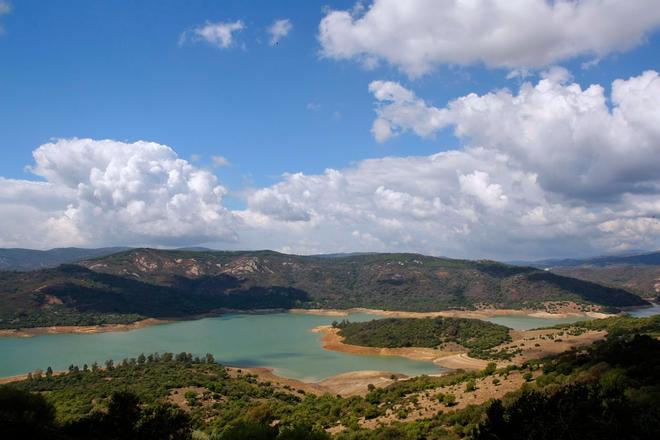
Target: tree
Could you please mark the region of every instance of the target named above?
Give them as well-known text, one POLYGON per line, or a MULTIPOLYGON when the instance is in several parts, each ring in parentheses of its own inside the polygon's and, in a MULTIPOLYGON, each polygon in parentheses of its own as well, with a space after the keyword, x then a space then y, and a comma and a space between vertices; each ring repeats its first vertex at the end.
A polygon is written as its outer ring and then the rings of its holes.
POLYGON ((55 407, 41 395, 19 390, 10 386, 2 386, 0 390, 0 423, 2 438, 11 439, 29 439, 50 438, 55 429, 54 423, 55 419, 55 407))
POLYGON ((276 440, 278 433, 278 429, 269 425, 262 424, 254 422, 240 422, 240 423, 229 425, 217 434, 212 436, 212 440, 243 440, 247 439, 254 440, 276 440))
POLYGON ((48 365, 46 372, 46 377, 49 378, 53 376, 53 371, 51 367, 49 366, 48 365))
POLYGON ((114 435, 120 439, 130 439, 134 437, 134 429, 140 417, 140 400, 135 394, 124 391, 116 391, 111 396, 108 405, 108 411, 104 418, 105 424, 114 435))
POLYGON ((448 393, 443 396, 443 403, 448 407, 454 406, 456 401, 456 398, 454 394, 452 394, 448 393))
POLYGON ((148 408, 144 411, 136 427, 137 434, 137 438, 145 440, 183 440, 192 438, 192 422, 189 416, 174 405, 168 404, 161 404, 154 407, 148 408))
POLYGON ((142 353, 138 356, 137 361, 138 365, 142 365, 145 364, 146 360, 144 353, 142 353))
POLYGON ((215 361, 214 356, 210 353, 206 353, 205 360, 205 361, 207 364, 211 364, 215 363, 215 361))
POLYGON ((106 370, 111 371, 114 369, 114 361, 112 359, 105 361, 106 370))
POLYGON ((489 362, 486 367, 482 372, 482 374, 485 376, 489 376, 496 372, 497 367, 496 363, 492 362, 489 362))

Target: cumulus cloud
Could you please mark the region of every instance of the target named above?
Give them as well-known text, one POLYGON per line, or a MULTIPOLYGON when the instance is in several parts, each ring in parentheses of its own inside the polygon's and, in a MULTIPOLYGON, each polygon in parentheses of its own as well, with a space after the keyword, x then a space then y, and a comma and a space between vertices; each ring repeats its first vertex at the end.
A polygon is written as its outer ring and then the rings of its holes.
POLYGON ((508 155, 522 168, 538 175, 540 184, 546 190, 566 196, 583 199, 614 198, 626 193, 645 193, 658 191, 660 168, 652 158, 660 158, 660 80, 658 72, 648 71, 636 77, 613 81, 610 97, 601 85, 592 85, 584 89, 580 85, 570 82, 570 75, 565 69, 555 68, 543 74, 537 84, 524 83, 516 94, 504 89, 483 95, 470 94, 452 101, 444 108, 434 108, 397 83, 376 81, 369 86, 378 103, 373 132, 377 140, 384 141, 402 132, 411 131, 420 136, 428 137, 447 127, 453 127, 456 135, 469 145, 482 147, 508 155))
POLYGON ((369 88, 379 103, 373 133, 382 140, 408 130, 427 137, 450 125, 463 142, 464 148, 421 157, 394 157, 366 160, 344 170, 328 170, 321 175, 289 174, 273 186, 256 190, 248 197, 247 210, 235 213, 244 220, 243 238, 273 247, 283 246, 300 253, 365 250, 379 251, 404 250, 457 256, 507 258, 589 254, 636 248, 657 248, 660 244, 660 169, 657 165, 660 154, 660 77, 652 70, 635 77, 614 81, 609 97, 599 84, 584 89, 572 82, 570 74, 562 69, 550 69, 536 84, 524 83, 516 94, 504 89, 480 96, 472 94, 456 99, 443 108, 433 108, 397 82, 373 82, 369 88))
POLYGON ((482 95, 470 94, 454 100, 443 107, 435 107, 398 83, 379 81, 369 86, 378 104, 374 135, 384 140, 406 131, 429 137, 448 126, 462 142, 461 148, 427 156, 389 157, 359 161, 343 169, 329 169, 320 174, 287 173, 274 185, 246 190, 246 208, 229 212, 222 204, 226 191, 212 173, 181 159, 170 147, 150 142, 127 143, 109 140, 67 139, 45 144, 35 149, 31 171, 43 181, 0 179, 0 246, 45 247, 67 245, 143 244, 160 245, 206 244, 216 247, 275 249, 299 253, 366 251, 410 251, 458 257, 510 259, 605 253, 618 250, 660 247, 660 123, 660 75, 652 71, 613 82, 610 92, 598 84, 584 88, 572 82, 570 73, 560 67, 547 71, 535 82, 524 82, 517 91, 499 90, 482 95))
POLYGON ((223 156, 217 155, 215 155, 211 157, 213 165, 216 167, 225 167, 230 165, 230 163, 228 159, 227 159, 223 156))
POLYGON ((368 251, 411 251, 432 254, 470 257, 511 258, 586 254, 631 248, 651 248, 660 246, 658 194, 627 195, 616 203, 572 203, 543 189, 536 174, 519 168, 513 158, 482 148, 469 148, 463 151, 453 151, 419 157, 394 157, 361 161, 353 167, 341 170, 329 170, 319 175, 291 174, 275 185, 255 191, 248 199, 247 209, 235 213, 245 222, 240 234, 243 246, 283 249, 299 253, 368 251))
POLYGON ((76 244, 94 245, 107 244, 153 244, 168 245, 198 243, 211 240, 230 241, 236 240, 233 215, 222 206, 222 199, 226 192, 214 175, 179 158, 170 147, 150 142, 125 143, 111 140, 64 139, 42 145, 33 152, 34 163, 30 170, 45 182, 1 179, 0 206, 2 211, 0 245, 16 245, 40 247, 76 244))
POLYGON ((204 41, 219 48, 224 49, 231 47, 234 40, 234 34, 246 28, 242 20, 238 20, 233 22, 210 22, 185 32, 181 34, 179 41, 181 45, 187 41, 191 41, 195 42, 204 41))
POLYGON ((374 0, 368 9, 334 10, 328 12, 319 24, 319 38, 324 56, 334 59, 356 59, 370 67, 383 60, 399 68, 411 77, 422 75, 441 64, 462 65, 481 63, 491 67, 515 68, 537 68, 579 56, 601 57, 615 51, 624 51, 641 43, 647 35, 660 26, 660 11, 656 0, 637 0, 633 2, 625 0, 492 0, 486 1, 460 0, 374 0))
POLYGON ((266 29, 270 37, 269 43, 272 47, 278 43, 287 36, 292 29, 293 25, 289 19, 279 19, 271 23, 273 24, 266 29))

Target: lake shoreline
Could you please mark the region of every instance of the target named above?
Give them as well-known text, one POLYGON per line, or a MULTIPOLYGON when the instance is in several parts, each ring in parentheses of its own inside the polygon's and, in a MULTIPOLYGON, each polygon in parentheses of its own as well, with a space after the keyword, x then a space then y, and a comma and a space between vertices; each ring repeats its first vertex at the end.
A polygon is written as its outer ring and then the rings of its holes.
MULTIPOLYGON (((292 387, 319 396, 327 394, 335 395, 339 394, 345 397, 367 394, 369 384, 385 386, 397 380, 406 379, 410 377, 404 374, 384 371, 368 370, 358 370, 335 375, 319 380, 309 382, 284 376, 277 374, 275 369, 271 367, 250 367, 230 366, 224 365, 228 372, 233 376, 244 373, 256 375, 262 382, 271 382, 292 387)), ((27 380, 30 373, 24 373, 0 378, 0 386, 16 382, 27 380)), ((68 375, 68 371, 53 371, 53 376, 68 375)))
POLYGON ((473 310, 464 310, 456 309, 428 312, 400 311, 379 309, 363 308, 351 308, 347 309, 291 309, 287 311, 291 313, 318 315, 336 317, 345 317, 353 313, 360 313, 377 315, 385 317, 410 318, 441 317, 471 318, 476 319, 489 318, 499 316, 523 316, 537 318, 544 318, 555 319, 577 317, 586 317, 597 319, 610 317, 615 315, 601 312, 591 311, 563 311, 555 313, 551 313, 545 310, 535 309, 513 309, 485 308, 473 310))
POLYGON ((338 329, 328 325, 322 325, 311 330, 322 335, 321 341, 323 349, 352 354, 366 355, 399 356, 414 360, 430 361, 439 367, 451 370, 483 370, 489 363, 494 362, 499 368, 512 364, 520 365, 530 360, 558 354, 574 348, 591 344, 606 337, 606 331, 595 331, 591 330, 575 336, 565 334, 564 329, 554 329, 510 330, 512 341, 500 345, 499 348, 519 348, 522 352, 511 360, 487 360, 470 357, 466 349, 459 349, 452 351, 421 347, 388 348, 361 346, 344 343, 338 329), (549 337, 561 333, 561 338, 549 337))
MULTIPOLYGON (((427 361, 433 362, 437 367, 453 370, 461 369, 468 370, 480 370, 486 367, 489 361, 469 357, 466 350, 459 350, 445 351, 432 348, 418 347, 391 348, 371 347, 348 344, 343 342, 343 337, 339 335, 339 329, 326 325, 322 325, 311 330, 313 332, 322 334, 321 342, 323 349, 351 354, 368 355, 391 356, 398 356, 407 358, 412 360, 427 361)), ((438 374, 444 373, 439 370, 438 374)))
POLYGON ((430 312, 399 311, 367 308, 332 309, 295 309, 261 309, 253 310, 219 309, 201 314, 179 317, 157 318, 148 318, 128 324, 108 324, 77 326, 58 326, 6 329, 0 329, 0 337, 31 337, 50 334, 85 334, 111 332, 128 331, 139 329, 151 326, 183 321, 191 321, 230 314, 260 314, 281 313, 304 314, 337 317, 346 317, 353 313, 360 313, 376 315, 386 317, 412 318, 439 317, 453 317, 479 319, 501 316, 524 316, 538 318, 554 318, 587 317, 595 319, 610 317, 615 315, 591 311, 566 311, 555 313, 551 313, 544 310, 522 309, 508 309, 486 308, 475 310, 449 310, 430 312))

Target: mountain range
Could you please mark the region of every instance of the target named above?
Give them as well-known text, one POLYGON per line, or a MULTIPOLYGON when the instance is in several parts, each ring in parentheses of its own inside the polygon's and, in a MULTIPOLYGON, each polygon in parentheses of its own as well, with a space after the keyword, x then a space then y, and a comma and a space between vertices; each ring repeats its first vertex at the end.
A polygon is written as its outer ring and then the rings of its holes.
POLYGON ((503 308, 547 308, 550 303, 573 302, 586 309, 641 306, 649 303, 627 290, 568 277, 531 267, 519 267, 486 260, 473 261, 433 257, 416 254, 357 254, 329 257, 287 255, 272 251, 210 251, 131 249, 101 257, 28 272, 0 271, 0 327, 8 328, 129 322, 148 317, 184 317, 220 309, 325 308, 367 307, 393 310, 432 311, 454 308, 496 307, 503 308))

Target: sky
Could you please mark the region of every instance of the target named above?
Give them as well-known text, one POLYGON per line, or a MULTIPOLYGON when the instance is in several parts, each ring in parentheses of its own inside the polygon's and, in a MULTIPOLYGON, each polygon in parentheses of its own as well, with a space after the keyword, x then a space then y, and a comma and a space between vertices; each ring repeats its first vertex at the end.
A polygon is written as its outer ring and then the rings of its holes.
POLYGON ((0 0, 0 246, 42 249, 67 246, 204 246, 220 249, 269 249, 300 254, 403 251, 463 258, 517 259, 588 256, 660 248, 660 11, 655 0, 543 0, 203 1, 64 1, 0 0))

